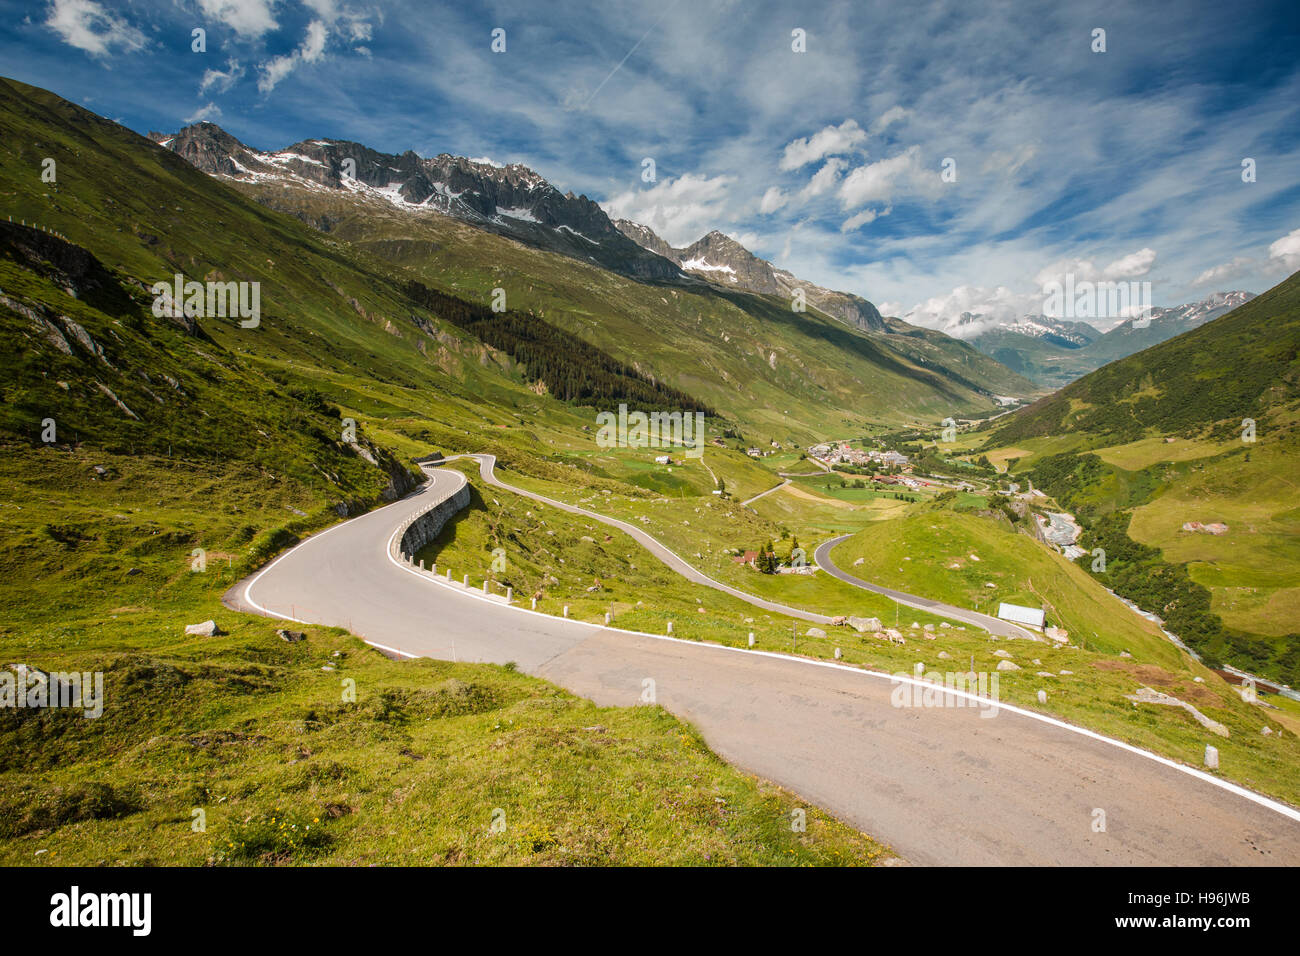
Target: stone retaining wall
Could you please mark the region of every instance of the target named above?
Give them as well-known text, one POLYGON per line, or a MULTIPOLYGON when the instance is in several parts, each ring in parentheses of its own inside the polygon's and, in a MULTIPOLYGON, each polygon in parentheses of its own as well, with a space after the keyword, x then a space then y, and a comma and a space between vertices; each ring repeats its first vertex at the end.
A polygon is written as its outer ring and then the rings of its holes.
POLYGON ((467 482, 446 499, 418 513, 410 518, 397 539, 397 556, 409 561, 420 549, 437 536, 450 518, 470 503, 470 490, 467 482))

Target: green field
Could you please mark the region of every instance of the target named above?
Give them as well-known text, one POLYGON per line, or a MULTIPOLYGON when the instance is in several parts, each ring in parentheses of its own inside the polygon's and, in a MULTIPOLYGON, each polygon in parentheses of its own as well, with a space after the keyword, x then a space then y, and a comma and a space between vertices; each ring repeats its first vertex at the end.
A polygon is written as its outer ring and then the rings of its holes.
POLYGON ((1153 625, 1137 616, 1110 595, 1077 565, 1035 540, 1027 532, 1015 530, 1003 519, 942 509, 918 512, 903 518, 877 523, 837 547, 833 555, 836 563, 869 581, 895 587, 994 615, 1000 602, 1045 608, 1048 626, 1065 627, 1072 642, 1103 653, 1116 654, 1126 650, 1144 661, 1175 669, 1180 666, 1180 653, 1153 625))

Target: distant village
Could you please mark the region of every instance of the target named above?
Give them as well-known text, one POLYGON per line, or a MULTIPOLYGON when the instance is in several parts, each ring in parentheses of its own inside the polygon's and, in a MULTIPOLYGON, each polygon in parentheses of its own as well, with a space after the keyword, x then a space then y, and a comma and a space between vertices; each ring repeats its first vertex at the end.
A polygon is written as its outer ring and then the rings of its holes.
POLYGON ((898 485, 914 490, 937 484, 914 476, 914 468, 908 456, 896 451, 871 448, 855 448, 845 441, 824 443, 812 446, 808 451, 809 456, 829 469, 841 464, 864 468, 884 469, 886 474, 873 475, 871 479, 880 484, 898 485))
POLYGON ((851 464, 865 467, 872 466, 894 468, 910 472, 911 468, 908 456, 895 451, 883 451, 876 449, 862 449, 852 448, 848 442, 841 441, 837 443, 825 443, 812 446, 809 450, 809 455, 828 466, 836 464, 851 464))

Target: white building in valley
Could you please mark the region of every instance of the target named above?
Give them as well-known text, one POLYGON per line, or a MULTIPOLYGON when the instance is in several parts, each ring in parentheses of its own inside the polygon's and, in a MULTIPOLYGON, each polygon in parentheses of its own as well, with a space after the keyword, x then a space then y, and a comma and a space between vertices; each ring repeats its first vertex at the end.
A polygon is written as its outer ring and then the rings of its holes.
POLYGON ((1040 608, 1032 608, 1001 602, 997 614, 998 618, 1040 631, 1044 628, 1045 621, 1045 611, 1040 608))

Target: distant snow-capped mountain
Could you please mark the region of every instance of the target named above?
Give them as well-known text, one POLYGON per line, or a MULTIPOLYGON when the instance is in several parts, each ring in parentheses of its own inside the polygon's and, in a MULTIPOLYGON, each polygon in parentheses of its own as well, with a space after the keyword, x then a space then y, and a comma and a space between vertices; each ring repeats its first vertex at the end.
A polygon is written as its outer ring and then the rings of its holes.
POLYGON ((1255 297, 1252 292, 1237 290, 1225 292, 1216 292, 1199 301, 1169 308, 1152 308, 1148 321, 1140 325, 1130 318, 1123 321, 1090 346, 1089 350, 1098 361, 1098 366, 1145 349, 1200 326, 1232 311, 1255 297))
POLYGON ((1127 319, 1103 334, 1085 322, 1063 320, 1041 315, 1024 317, 1015 321, 991 321, 988 317, 965 313, 945 331, 967 340, 987 355, 1041 385, 1058 387, 1108 363, 1146 349, 1202 325, 1231 311, 1254 297, 1249 291, 1215 292, 1201 301, 1173 307, 1154 308, 1142 323, 1127 319))
POLYGON ((205 122, 189 126, 174 134, 150 133, 150 138, 211 175, 242 182, 352 193, 359 199, 384 203, 412 212, 428 211, 450 216, 535 246, 557 251, 636 278, 664 280, 683 277, 677 265, 623 235, 594 200, 561 192, 533 170, 519 164, 501 166, 444 153, 429 159, 410 151, 397 155, 380 153, 355 142, 324 139, 307 140, 275 152, 264 152, 247 146, 215 124, 205 122))
POLYGON ((995 335, 1016 335, 1039 339, 1064 348, 1082 348, 1101 336, 1101 332, 1086 322, 1059 319, 1043 315, 1027 316, 1011 321, 998 321, 982 314, 964 312, 944 330, 957 337, 974 341, 982 336, 995 335))
POLYGON ((348 193, 359 201, 380 203, 414 213, 431 212, 449 216, 534 246, 558 252, 638 279, 691 281, 704 280, 756 293, 788 297, 801 288, 809 305, 862 329, 887 330, 876 306, 860 296, 826 289, 802 280, 756 256, 722 232, 713 231, 685 249, 675 249, 648 228, 626 220, 612 221, 598 203, 583 196, 562 193, 535 171, 521 164, 500 165, 448 154, 425 159, 414 152, 384 154, 352 141, 313 138, 273 152, 251 148, 214 123, 200 122, 173 134, 149 133, 149 139, 178 154, 202 171, 224 179, 263 186, 348 193))
POLYGON ((752 253, 737 241, 716 229, 685 248, 674 248, 646 226, 626 219, 616 219, 613 223, 621 232, 644 248, 672 261, 684 271, 724 286, 732 286, 747 291, 786 298, 794 297, 795 290, 802 290, 808 305, 859 328, 886 331, 887 326, 875 305, 860 296, 827 289, 801 279, 752 253))

